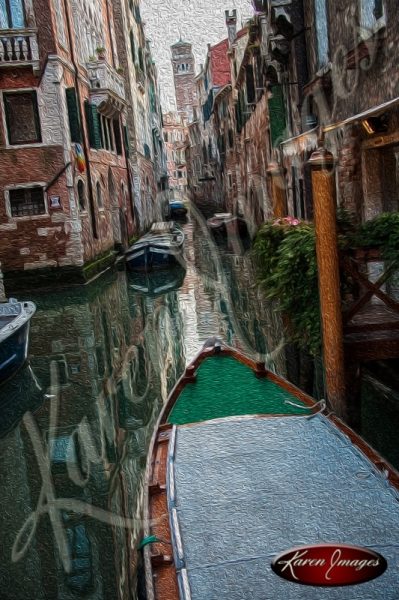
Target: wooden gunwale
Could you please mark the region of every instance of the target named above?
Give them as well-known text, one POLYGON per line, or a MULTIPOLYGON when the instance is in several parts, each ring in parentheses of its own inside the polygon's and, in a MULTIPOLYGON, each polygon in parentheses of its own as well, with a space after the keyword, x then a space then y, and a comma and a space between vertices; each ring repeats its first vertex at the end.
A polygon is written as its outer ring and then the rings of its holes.
MULTIPOLYGON (((196 370, 207 357, 218 355, 230 356, 252 369, 257 377, 267 378, 295 396, 310 408, 317 408, 317 404, 313 398, 283 378, 267 370, 263 363, 257 362, 247 357, 237 350, 222 344, 218 346, 205 346, 188 366, 185 371, 172 390, 168 399, 159 417, 151 442, 147 463, 144 512, 145 526, 145 535, 151 535, 151 521, 155 523, 166 517, 160 508, 160 502, 155 506, 154 498, 160 495, 164 496, 163 506, 167 508, 166 474, 168 453, 163 453, 166 457, 162 470, 165 476, 165 486, 160 488, 155 495, 150 493, 150 488, 159 444, 165 443, 165 438, 169 444, 169 437, 172 425, 167 423, 167 419, 174 405, 185 386, 196 381, 196 370)), ((148 600, 179 600, 177 576, 173 561, 169 561, 169 555, 161 553, 158 561, 153 559, 155 555, 151 553, 150 546, 145 546, 144 551, 146 574, 146 583, 148 600), (158 592, 160 578, 164 587, 161 596, 158 592), (167 556, 166 562, 162 560, 161 556, 167 556), (164 595, 167 588, 168 594, 164 595)), ((387 480, 399 491, 399 473, 381 455, 340 419, 333 414, 328 414, 327 418, 371 461, 378 470, 385 473, 387 480)), ((268 418, 298 416, 296 415, 263 415, 251 415, 252 418, 268 418)), ((167 539, 171 542, 171 534, 169 520, 167 518, 167 539)), ((188 427, 197 425, 197 423, 183 425, 188 427)), ((226 419, 214 419, 216 423, 226 419)))

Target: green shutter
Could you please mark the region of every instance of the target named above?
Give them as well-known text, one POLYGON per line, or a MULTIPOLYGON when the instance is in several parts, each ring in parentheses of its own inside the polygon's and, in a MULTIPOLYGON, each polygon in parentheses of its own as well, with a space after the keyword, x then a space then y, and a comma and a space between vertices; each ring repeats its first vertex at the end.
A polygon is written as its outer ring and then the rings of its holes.
POLYGON ((275 147, 279 142, 283 141, 286 125, 285 110, 282 86, 272 86, 272 97, 268 100, 271 138, 273 147, 275 147))
POLYGON ((123 133, 125 149, 125 153, 128 158, 130 155, 130 148, 128 132, 127 126, 123 126, 123 133))
POLYGON ((71 141, 77 143, 82 143, 82 135, 79 114, 76 92, 75 88, 66 88, 66 96, 69 122, 71 141))
POLYGON ((97 107, 85 100, 85 110, 88 130, 89 136, 90 147, 96 149, 102 148, 101 136, 100 125, 98 117, 97 107))

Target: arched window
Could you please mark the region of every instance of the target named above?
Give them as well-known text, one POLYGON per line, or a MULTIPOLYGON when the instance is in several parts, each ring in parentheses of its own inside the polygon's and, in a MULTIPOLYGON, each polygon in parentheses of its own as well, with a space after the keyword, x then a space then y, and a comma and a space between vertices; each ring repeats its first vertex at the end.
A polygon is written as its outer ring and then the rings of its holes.
POLYGON ((86 209, 86 199, 85 188, 84 184, 82 180, 79 180, 77 185, 78 197, 79 207, 81 211, 85 211, 86 209))
POLYGON ((99 182, 97 182, 96 187, 97 204, 99 209, 102 209, 103 207, 103 202, 102 191, 101 186, 99 182))

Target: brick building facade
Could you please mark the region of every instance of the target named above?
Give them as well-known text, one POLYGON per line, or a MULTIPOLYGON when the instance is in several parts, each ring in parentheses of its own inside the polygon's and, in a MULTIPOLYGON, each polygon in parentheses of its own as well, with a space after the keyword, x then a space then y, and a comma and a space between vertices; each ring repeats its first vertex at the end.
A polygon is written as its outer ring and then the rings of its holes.
POLYGON ((187 132, 187 120, 185 113, 181 114, 172 111, 163 115, 163 136, 166 149, 167 162, 168 184, 171 193, 175 196, 177 194, 181 196, 186 194, 188 181, 187 178, 187 168, 185 151, 187 132))
POLYGON ((155 70, 145 40, 137 3, 127 9, 124 0, 82 1, 6 0, 0 8, 0 159, 2 166, 0 174, 0 251, 6 282, 16 280, 34 281, 36 270, 45 278, 54 277, 85 279, 94 271, 83 267, 95 261, 99 270, 113 260, 113 250, 126 247, 132 235, 158 215, 157 192, 162 186, 160 172, 156 173, 151 149, 158 131, 156 146, 157 158, 165 171, 160 124, 161 116, 155 70), (128 65, 122 41, 129 40, 132 30, 122 17, 132 13, 140 34, 139 65, 128 65), (135 87, 141 83, 143 88, 141 95, 135 87), (137 79, 130 79, 133 68, 137 79))
POLYGON ((133 232, 133 214, 128 202, 128 183, 125 152, 123 146, 123 128, 125 124, 125 93, 123 80, 117 72, 118 63, 112 9, 105 0, 95 7, 91 0, 81 3, 49 3, 37 0, 20 1, 9 6, 6 36, 0 41, 4 50, 0 64, 1 111, 0 186, 3 200, 0 204, 0 249, 5 277, 17 271, 69 268, 80 268, 89 261, 112 250, 116 244, 121 243, 133 232))

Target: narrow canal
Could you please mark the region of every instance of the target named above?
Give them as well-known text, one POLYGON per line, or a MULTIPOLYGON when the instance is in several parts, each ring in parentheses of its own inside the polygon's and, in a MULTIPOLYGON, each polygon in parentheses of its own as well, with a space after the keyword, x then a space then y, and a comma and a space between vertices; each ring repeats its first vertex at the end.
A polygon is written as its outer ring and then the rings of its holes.
POLYGON ((230 247, 219 248, 210 237, 203 220, 193 213, 185 225, 187 272, 177 270, 157 276, 150 280, 115 269, 85 287, 70 291, 43 294, 33 297, 39 309, 32 322, 30 364, 1 390, 0 461, 0 597, 5 600, 72 600, 80 597, 106 599, 135 599, 139 597, 137 579, 137 549, 142 533, 141 521, 143 480, 147 449, 157 416, 175 382, 209 336, 217 335, 282 375, 307 384, 308 390, 318 397, 323 396, 323 385, 306 364, 298 369, 298 361, 289 360, 279 315, 265 300, 255 283, 255 273, 248 254, 238 241, 230 247))

